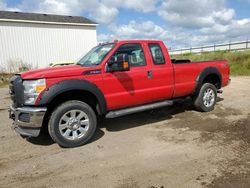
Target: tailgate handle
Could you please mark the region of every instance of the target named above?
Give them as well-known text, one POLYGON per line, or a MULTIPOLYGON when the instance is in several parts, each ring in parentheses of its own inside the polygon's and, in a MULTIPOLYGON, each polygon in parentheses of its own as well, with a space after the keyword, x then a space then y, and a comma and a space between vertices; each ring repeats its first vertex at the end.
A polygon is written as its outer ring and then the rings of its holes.
POLYGON ((152 71, 147 71, 148 79, 152 79, 153 76, 152 71))

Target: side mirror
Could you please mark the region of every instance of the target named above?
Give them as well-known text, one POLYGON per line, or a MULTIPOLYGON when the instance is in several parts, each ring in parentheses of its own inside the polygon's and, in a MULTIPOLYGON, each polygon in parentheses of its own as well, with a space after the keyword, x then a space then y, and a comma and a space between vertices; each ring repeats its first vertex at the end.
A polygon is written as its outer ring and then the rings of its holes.
POLYGON ((108 62, 108 72, 113 72, 124 71, 128 71, 130 70, 129 59, 128 54, 119 54, 116 56, 112 56, 108 62))

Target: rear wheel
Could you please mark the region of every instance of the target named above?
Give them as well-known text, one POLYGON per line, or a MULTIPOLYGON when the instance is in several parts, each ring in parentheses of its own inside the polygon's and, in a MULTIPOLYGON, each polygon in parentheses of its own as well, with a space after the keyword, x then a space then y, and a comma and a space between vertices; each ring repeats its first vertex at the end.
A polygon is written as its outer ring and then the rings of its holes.
POLYGON ((83 102, 79 101, 69 101, 62 104, 55 109, 52 114, 49 123, 48 130, 49 128, 49 133, 53 140, 63 147, 76 147, 82 145, 86 143, 91 139, 95 132, 97 122, 95 113, 89 105, 83 102))
POLYGON ((217 91, 216 87, 212 84, 209 83, 205 83, 201 88, 197 96, 194 97, 194 107, 198 110, 204 112, 208 112, 213 110, 216 103, 217 95, 217 91))

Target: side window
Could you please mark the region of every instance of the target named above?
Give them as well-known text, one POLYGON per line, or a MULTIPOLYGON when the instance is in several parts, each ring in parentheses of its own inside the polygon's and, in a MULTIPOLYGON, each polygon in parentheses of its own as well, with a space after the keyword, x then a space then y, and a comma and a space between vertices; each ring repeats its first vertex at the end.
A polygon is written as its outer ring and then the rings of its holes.
POLYGON ((128 54, 130 62, 130 66, 133 67, 138 66, 142 66, 146 65, 146 63, 144 53, 142 48, 140 44, 123 44, 117 49, 114 55, 123 54, 128 54))
POLYGON ((165 60, 160 46, 157 44, 149 44, 149 49, 150 47, 151 54, 153 61, 154 64, 156 65, 160 65, 165 64, 165 60))

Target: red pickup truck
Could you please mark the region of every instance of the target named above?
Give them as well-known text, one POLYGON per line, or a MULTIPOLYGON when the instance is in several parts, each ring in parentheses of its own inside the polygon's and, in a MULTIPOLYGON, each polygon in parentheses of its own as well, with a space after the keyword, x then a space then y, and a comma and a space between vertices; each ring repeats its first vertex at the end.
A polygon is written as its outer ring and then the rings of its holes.
POLYGON ((224 86, 228 85, 230 69, 227 61, 190 62, 189 60, 171 60, 166 47, 162 41, 152 40, 126 40, 99 45, 95 47, 79 60, 76 65, 42 69, 27 72, 18 74, 11 78, 10 85, 10 93, 13 103, 10 108, 10 118, 13 119, 13 127, 20 135, 31 137, 35 137, 39 135, 42 126, 48 126, 49 133, 53 140, 63 147, 74 147, 82 145, 89 141, 95 133, 97 122, 97 116, 104 116, 107 118, 113 118, 141 111, 172 105, 175 99, 191 96, 195 109, 205 112, 213 110, 216 102, 217 94, 224 86))

